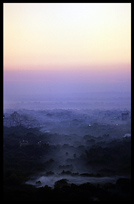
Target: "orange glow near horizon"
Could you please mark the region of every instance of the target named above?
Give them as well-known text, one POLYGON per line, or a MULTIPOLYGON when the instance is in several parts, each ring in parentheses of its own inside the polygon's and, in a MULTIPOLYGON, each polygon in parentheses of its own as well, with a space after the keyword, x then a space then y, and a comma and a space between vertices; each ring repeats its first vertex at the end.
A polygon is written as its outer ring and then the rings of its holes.
POLYGON ((104 71, 113 69, 114 70, 118 65, 119 69, 129 67, 130 71, 131 61, 131 3, 49 3, 4 3, 4 70, 69 70, 74 69, 83 70, 81 69, 89 70, 96 69, 96 71, 100 70, 104 71))

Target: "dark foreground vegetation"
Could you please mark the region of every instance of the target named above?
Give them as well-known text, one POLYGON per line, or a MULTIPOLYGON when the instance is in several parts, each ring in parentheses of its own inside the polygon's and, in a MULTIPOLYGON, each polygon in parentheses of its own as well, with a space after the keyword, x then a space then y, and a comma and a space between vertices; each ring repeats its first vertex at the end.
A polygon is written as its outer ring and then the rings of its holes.
POLYGON ((32 186, 12 184, 12 187, 8 186, 10 187, 4 191, 4 201, 80 201, 78 200, 85 201, 130 201, 130 179, 118 179, 116 183, 117 184, 113 184, 109 183, 102 186, 98 185, 94 185, 89 183, 78 185, 73 184, 69 185, 68 186, 66 181, 60 181, 62 185, 61 186, 57 184, 53 190, 52 188, 47 186, 39 188, 36 188, 32 186))
MULTIPOLYGON (((72 137, 72 144, 67 143, 67 135, 62 135, 46 133, 41 133, 38 128, 32 128, 28 129, 23 127, 9 127, 11 128, 4 127, 3 148, 3 159, 4 163, 3 174, 3 189, 4 201, 80 201, 78 200, 87 201, 131 201, 131 182, 130 178, 131 160, 131 138, 127 137, 118 139, 112 138, 110 139, 108 135, 104 135, 101 137, 92 137, 90 134, 77 139, 76 136, 72 137), (51 187, 47 185, 39 187, 35 185, 29 185, 25 183, 33 176, 40 174, 41 172, 48 176, 56 173, 60 175, 75 175, 103 177, 106 176, 119 176, 115 183, 102 183, 104 184, 97 183, 95 184, 87 182, 77 185, 73 183, 69 183, 65 178, 56 181, 54 187, 51 187), (58 138, 64 138, 64 142, 60 145, 58 138), (28 143, 23 144, 23 141, 28 141, 28 143)), ((38 183, 42 183, 39 180, 38 183)))

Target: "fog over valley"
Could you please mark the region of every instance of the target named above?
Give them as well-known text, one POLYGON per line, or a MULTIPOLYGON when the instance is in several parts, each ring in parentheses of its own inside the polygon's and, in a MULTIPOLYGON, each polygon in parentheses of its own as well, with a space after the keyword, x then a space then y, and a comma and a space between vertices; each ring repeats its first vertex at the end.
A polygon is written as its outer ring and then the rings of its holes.
MULTIPOLYGON (((36 189, 35 194, 43 188, 45 192, 49 192, 46 199, 50 200, 49 195, 53 195, 54 200, 60 200, 64 193, 61 191, 65 188, 68 188, 65 194, 69 191, 69 196, 73 194, 73 200, 77 191, 80 191, 80 197, 83 198, 83 186, 86 190, 87 200, 103 200, 104 194, 108 193, 105 199, 109 200, 114 193, 114 198, 121 200, 122 198, 127 200, 130 196, 130 190, 126 191, 124 186, 130 189, 131 167, 131 95, 128 84, 120 89, 120 85, 116 83, 114 85, 89 83, 73 83, 60 78, 59 82, 55 83, 46 82, 46 87, 40 83, 31 84, 18 82, 10 82, 6 84, 4 91, 4 111, 3 116, 4 134, 3 138, 4 154, 4 181, 5 189, 13 185, 15 190, 19 184, 25 192, 28 187, 31 192, 36 189), (123 192, 117 188, 123 188, 123 192), (55 194, 56 190, 60 193, 55 194), (90 196, 88 192, 92 192, 90 196), (11 89, 8 88, 11 84, 11 89), (102 188, 105 191, 102 193, 102 188)), ((72 198, 66 195, 65 198, 71 200, 72 198)))
POLYGON ((19 94, 18 95, 12 94, 4 95, 4 110, 9 109, 25 109, 34 110, 55 109, 99 109, 104 110, 119 109, 121 110, 126 109, 130 110, 131 108, 131 93, 129 92, 117 92, 113 91, 115 92, 90 92, 84 93, 86 92, 75 93, 67 93, 65 92, 64 94, 56 92, 52 94, 48 93, 44 94, 32 94, 34 95, 28 94, 30 95, 22 94, 23 95, 19 94))
POLYGON ((131 3, 35 3, 3 3, 3 37, 4 35, 3 44, 3 186, 4 191, 3 195, 4 201, 23 201, 45 201, 46 203, 60 201, 114 201, 131 201, 131 91, 131 3))
MULTIPOLYGON (((115 185, 119 179, 130 179, 130 165, 131 124, 131 110, 128 104, 129 99, 124 100, 124 94, 115 96, 110 99, 111 95, 104 96, 103 94, 97 95, 93 94, 89 101, 88 100, 84 101, 81 99, 71 102, 63 101, 63 103, 53 101, 49 99, 48 101, 31 101, 27 100, 19 102, 13 103, 10 109, 9 108, 5 109, 3 117, 4 129, 4 139, 5 167, 10 164, 8 152, 10 151, 12 156, 15 155, 14 166, 19 158, 20 167, 25 162, 25 168, 31 171, 25 179, 25 185, 32 185, 38 188, 47 186, 54 188, 68 186, 72 184, 79 185, 86 183, 91 183, 95 185, 99 184, 104 185, 109 182, 115 185), (120 108, 114 108, 118 102, 120 108), (101 100, 103 96, 106 100, 101 100), (33 166, 29 166, 30 162, 33 166), (124 108, 121 107, 125 104, 124 108)), ((17 169, 16 175, 18 178, 20 174, 17 169)))

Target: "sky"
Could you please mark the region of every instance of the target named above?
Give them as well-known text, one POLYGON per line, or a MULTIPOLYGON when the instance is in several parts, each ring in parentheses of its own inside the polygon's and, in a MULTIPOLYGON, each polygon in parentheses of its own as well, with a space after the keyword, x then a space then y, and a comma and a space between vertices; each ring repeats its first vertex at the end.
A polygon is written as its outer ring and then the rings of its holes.
POLYGON ((22 94, 32 95, 33 94, 64 94, 88 92, 101 92, 110 91, 131 92, 131 3, 4 3, 3 6, 3 28, 4 32, 3 47, 4 59, 3 57, 4 83, 4 98, 5 100, 10 97, 19 96, 22 94))

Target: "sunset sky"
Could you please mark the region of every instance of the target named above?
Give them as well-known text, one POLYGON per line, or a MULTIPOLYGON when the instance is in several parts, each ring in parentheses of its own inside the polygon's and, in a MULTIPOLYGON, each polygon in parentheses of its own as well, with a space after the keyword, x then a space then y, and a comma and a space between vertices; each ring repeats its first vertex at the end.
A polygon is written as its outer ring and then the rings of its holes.
POLYGON ((43 94, 58 91, 62 93, 79 91, 83 92, 92 91, 130 91, 131 77, 131 3, 45 3, 3 3, 4 30, 3 49, 4 55, 4 94, 23 94, 38 93, 43 94))

